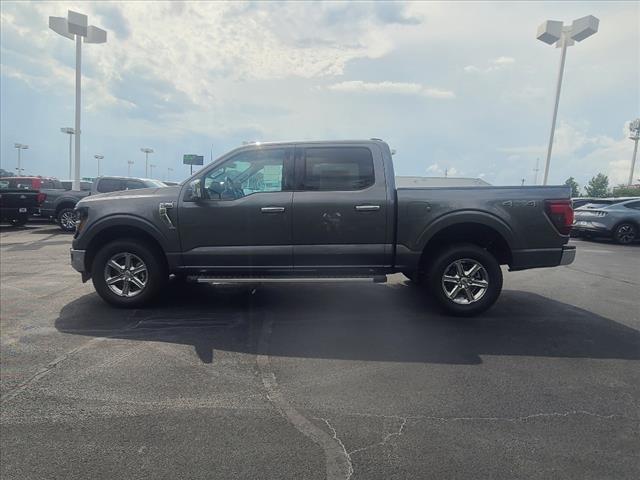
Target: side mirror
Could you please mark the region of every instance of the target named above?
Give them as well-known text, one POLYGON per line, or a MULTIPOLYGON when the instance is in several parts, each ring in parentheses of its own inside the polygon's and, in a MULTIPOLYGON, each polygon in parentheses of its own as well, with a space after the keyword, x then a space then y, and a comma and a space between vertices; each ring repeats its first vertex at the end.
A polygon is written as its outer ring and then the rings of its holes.
POLYGON ((189 184, 190 192, 192 201, 197 201, 202 199, 202 191, 201 180, 199 179, 193 179, 189 184))

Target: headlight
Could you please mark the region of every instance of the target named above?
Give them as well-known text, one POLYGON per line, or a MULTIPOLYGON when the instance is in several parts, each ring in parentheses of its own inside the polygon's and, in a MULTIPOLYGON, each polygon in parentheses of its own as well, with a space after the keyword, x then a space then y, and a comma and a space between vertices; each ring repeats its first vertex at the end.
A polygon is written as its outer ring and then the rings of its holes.
POLYGON ((75 211, 76 219, 76 229, 74 237, 75 238, 78 236, 84 227, 88 218, 88 207, 76 207, 75 211))

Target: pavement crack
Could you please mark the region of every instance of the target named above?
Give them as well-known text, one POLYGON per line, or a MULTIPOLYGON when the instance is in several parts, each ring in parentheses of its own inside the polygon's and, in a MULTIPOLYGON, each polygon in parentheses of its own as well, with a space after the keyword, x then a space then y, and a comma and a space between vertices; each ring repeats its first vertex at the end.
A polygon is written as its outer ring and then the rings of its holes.
POLYGON ((314 417, 314 419, 320 420, 325 423, 332 433, 334 440, 339 444, 343 451, 348 464, 348 470, 347 474, 346 479, 347 480, 353 475, 354 471, 352 462, 351 457, 352 452, 348 452, 342 440, 338 437, 336 429, 333 427, 327 419, 320 417, 314 417))
POLYGON ((88 348, 93 345, 114 337, 137 327, 140 322, 137 322, 133 325, 125 328, 113 333, 112 335, 102 337, 94 338, 86 342, 81 345, 70 350, 59 356, 35 372, 32 376, 9 391, 4 395, 0 401, 0 405, 3 405, 11 400, 25 390, 32 384, 52 371, 61 364, 77 353, 88 348))
POLYGON ((336 442, 335 430, 333 430, 334 436, 329 435, 325 430, 317 426, 294 407, 284 395, 272 370, 270 358, 268 354, 270 338, 273 330, 273 320, 263 321, 258 343, 258 353, 256 360, 263 385, 266 391, 266 397, 274 406, 279 413, 295 428, 322 448, 325 456, 326 480, 340 480, 349 479, 353 472, 349 457, 344 447, 341 443, 336 442))
POLYGON ((383 437, 382 441, 363 447, 348 452, 349 458, 355 453, 361 452, 377 446, 383 446, 393 437, 400 437, 408 421, 408 417, 392 416, 384 416, 384 418, 394 418, 401 421, 399 427, 396 431, 388 433, 383 437))

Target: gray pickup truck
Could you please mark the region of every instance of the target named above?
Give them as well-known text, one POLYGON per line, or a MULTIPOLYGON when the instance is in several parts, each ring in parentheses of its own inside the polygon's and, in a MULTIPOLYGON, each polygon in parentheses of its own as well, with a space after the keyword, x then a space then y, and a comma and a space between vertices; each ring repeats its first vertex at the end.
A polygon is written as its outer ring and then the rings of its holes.
POLYGON ((473 315, 488 309, 497 299, 502 289, 502 264, 515 270, 571 264, 576 248, 567 245, 573 217, 569 187, 476 187, 396 188, 391 153, 387 144, 376 139, 361 141, 270 143, 245 145, 226 154, 177 186, 89 196, 77 204, 78 225, 71 251, 71 263, 86 282, 90 277, 101 298, 118 307, 139 307, 161 291, 171 274, 194 281, 214 283, 240 282, 385 281, 387 274, 401 272, 417 283, 425 283, 440 304, 454 315, 473 315))
POLYGON ((40 212, 41 216, 54 219, 63 231, 72 232, 75 230, 76 219, 74 210, 77 203, 86 196, 122 190, 162 187, 166 185, 156 180, 140 178, 124 177, 104 176, 96 178, 89 188, 78 191, 64 189, 62 182, 58 181, 60 188, 43 190, 44 196, 44 200, 40 208, 40 212))

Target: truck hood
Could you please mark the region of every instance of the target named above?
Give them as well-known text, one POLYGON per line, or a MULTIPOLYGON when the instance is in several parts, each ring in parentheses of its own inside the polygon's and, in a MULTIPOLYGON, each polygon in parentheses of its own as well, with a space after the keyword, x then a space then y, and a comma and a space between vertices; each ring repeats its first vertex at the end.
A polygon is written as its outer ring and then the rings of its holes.
POLYGON ((181 187, 179 186, 162 187, 158 187, 130 190, 120 191, 90 195, 82 199, 77 206, 89 206, 98 203, 110 202, 133 201, 147 199, 151 201, 175 201, 179 193, 181 187))

